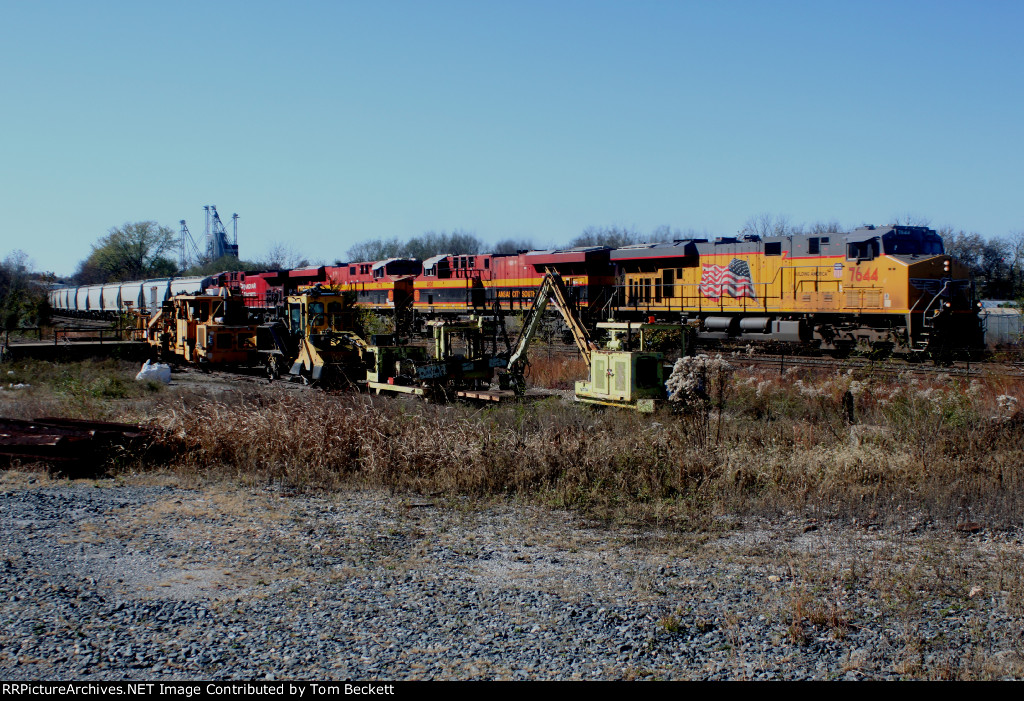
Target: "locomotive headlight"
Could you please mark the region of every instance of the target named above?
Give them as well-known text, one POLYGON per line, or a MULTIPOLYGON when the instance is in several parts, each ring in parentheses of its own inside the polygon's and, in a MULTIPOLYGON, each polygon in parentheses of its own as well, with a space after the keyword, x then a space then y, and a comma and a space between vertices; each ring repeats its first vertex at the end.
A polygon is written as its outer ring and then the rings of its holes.
POLYGON ((945 305, 946 308, 950 308, 951 307, 951 303, 950 302, 946 302, 945 305))
POLYGON ((949 272, 951 268, 951 263, 949 259, 946 259, 943 264, 943 268, 944 272, 949 272))

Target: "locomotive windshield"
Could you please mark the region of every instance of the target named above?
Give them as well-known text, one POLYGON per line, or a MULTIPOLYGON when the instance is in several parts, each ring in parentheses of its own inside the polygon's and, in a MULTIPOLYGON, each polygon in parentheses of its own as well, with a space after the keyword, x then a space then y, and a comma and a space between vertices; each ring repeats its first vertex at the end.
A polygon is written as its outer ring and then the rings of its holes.
POLYGON ((881 237, 885 253, 889 255, 940 255, 944 253, 943 244, 940 236, 932 231, 910 230, 897 228, 881 237))
POLYGON ((847 258, 852 260, 865 261, 871 261, 879 255, 879 240, 877 236, 866 240, 853 242, 848 243, 847 258))

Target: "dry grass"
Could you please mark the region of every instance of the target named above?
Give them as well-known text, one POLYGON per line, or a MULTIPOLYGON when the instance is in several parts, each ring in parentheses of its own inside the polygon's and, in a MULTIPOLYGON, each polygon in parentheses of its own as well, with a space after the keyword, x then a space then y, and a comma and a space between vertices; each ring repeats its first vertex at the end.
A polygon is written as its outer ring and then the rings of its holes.
MULTIPOLYGON (((653 417, 612 410, 604 411, 553 400, 479 410, 464 406, 434 406, 350 394, 294 393, 253 385, 214 398, 198 392, 131 387, 123 398, 80 389, 119 385, 103 375, 134 373, 137 368, 82 365, 14 369, 36 385, 29 392, 0 394, 0 409, 6 416, 58 415, 147 422, 161 435, 157 445, 126 467, 141 470, 167 466, 187 475, 218 475, 253 483, 278 483, 301 489, 334 489, 344 486, 371 486, 425 493, 523 496, 604 516, 618 516, 695 528, 715 528, 723 514, 801 512, 818 518, 855 517, 868 522, 942 520, 965 527, 1018 525, 1024 494, 1024 421, 1014 397, 1024 397, 1024 382, 996 377, 968 383, 942 376, 924 380, 893 375, 801 374, 738 368, 724 397, 719 432, 702 431, 706 419, 666 411, 653 417), (855 396, 856 425, 845 422, 841 399, 848 390, 855 396)), ((537 355, 534 380, 557 386, 584 374, 570 359, 537 355)))
POLYGON ((575 388, 575 380, 587 380, 588 372, 586 364, 578 354, 567 355, 563 353, 551 354, 538 353, 531 356, 527 379, 531 385, 548 389, 560 389, 571 390, 575 388))
POLYGON ((839 403, 851 380, 827 376, 796 385, 789 377, 767 385, 756 374, 740 378, 727 405, 719 441, 695 440, 692 418, 665 413, 653 418, 625 412, 595 410, 556 401, 479 410, 458 406, 436 407, 356 396, 288 395, 262 391, 232 404, 210 401, 166 405, 155 418, 175 464, 185 470, 223 473, 256 481, 279 482, 302 488, 333 489, 343 485, 370 485, 402 490, 476 495, 507 494, 533 496, 551 504, 658 521, 682 520, 704 528, 723 513, 801 510, 824 517, 943 519, 966 524, 1012 525, 1020 514, 1024 447, 1020 415, 1001 411, 993 392, 1006 393, 1006 386, 980 388, 870 384, 872 395, 859 389, 859 426, 845 425, 839 403))

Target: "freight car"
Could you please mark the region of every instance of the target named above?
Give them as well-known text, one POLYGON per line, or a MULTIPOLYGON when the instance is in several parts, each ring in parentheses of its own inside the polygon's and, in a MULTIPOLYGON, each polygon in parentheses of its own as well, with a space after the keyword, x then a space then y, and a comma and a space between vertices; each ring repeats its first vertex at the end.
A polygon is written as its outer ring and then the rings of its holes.
POLYGON ((626 247, 612 251, 610 258, 616 269, 617 293, 611 309, 618 318, 650 318, 679 321, 694 328, 700 340, 767 340, 814 345, 840 355, 860 345, 880 350, 944 352, 958 347, 981 348, 981 328, 968 269, 944 253, 942 240, 934 230, 924 227, 895 226, 883 227, 866 226, 847 234, 796 235, 761 238, 754 236, 691 239, 626 247))
POLYGON ((174 296, 182 294, 198 294, 210 288, 212 277, 178 277, 152 279, 143 281, 110 283, 93 285, 58 287, 50 290, 48 297, 51 308, 61 315, 85 318, 114 318, 120 314, 132 311, 140 311, 153 314, 160 310, 164 302, 174 296))

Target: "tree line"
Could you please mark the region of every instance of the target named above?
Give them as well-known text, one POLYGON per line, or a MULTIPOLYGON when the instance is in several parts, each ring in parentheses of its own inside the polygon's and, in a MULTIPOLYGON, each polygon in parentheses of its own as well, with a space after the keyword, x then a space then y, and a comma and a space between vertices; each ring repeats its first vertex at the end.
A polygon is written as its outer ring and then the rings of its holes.
POLYGON ((980 296, 987 299, 1024 300, 1024 231, 1016 232, 1007 237, 986 238, 975 232, 942 228, 937 231, 943 240, 946 253, 965 264, 971 269, 980 296))

